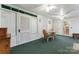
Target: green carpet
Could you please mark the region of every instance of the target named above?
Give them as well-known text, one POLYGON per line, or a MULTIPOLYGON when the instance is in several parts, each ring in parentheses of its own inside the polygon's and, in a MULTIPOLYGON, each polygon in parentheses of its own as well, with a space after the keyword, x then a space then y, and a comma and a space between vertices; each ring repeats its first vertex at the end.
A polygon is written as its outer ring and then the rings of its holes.
POLYGON ((79 40, 78 39, 74 39, 70 37, 57 35, 55 40, 49 40, 49 42, 46 42, 42 39, 36 40, 25 44, 14 47, 11 49, 11 54, 79 54, 79 51, 75 51, 72 49, 73 45, 73 43, 79 43, 79 40))

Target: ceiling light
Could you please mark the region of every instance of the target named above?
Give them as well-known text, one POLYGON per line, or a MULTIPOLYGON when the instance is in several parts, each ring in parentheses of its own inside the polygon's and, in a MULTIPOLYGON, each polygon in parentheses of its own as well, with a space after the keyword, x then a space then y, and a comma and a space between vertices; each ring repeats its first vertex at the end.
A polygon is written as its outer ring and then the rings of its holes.
POLYGON ((59 16, 59 19, 63 20, 64 18, 64 16, 59 16))
POLYGON ((64 14, 64 12, 62 8, 61 7, 60 14, 62 17, 64 14))
POLYGON ((49 7, 46 7, 46 12, 49 12, 49 7))
POLYGON ((61 8, 59 14, 59 19, 63 20, 64 18, 64 13, 63 8, 61 8))
POLYGON ((61 20, 65 18, 64 17, 60 17, 61 20))

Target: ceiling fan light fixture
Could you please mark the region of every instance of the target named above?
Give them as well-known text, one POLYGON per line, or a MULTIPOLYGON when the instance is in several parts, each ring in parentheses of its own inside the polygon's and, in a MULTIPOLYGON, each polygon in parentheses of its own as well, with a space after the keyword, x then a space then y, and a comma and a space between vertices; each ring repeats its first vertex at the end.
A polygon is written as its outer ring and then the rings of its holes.
POLYGON ((58 8, 56 6, 52 5, 47 5, 46 8, 47 13, 48 12, 52 10, 58 8))
POLYGON ((49 8, 50 10, 58 8, 55 6, 50 6, 49 8))

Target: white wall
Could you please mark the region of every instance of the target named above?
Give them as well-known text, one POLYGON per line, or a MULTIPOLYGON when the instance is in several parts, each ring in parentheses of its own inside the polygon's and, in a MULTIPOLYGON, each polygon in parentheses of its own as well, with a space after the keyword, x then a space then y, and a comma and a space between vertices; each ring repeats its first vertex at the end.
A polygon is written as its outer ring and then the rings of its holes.
POLYGON ((68 19, 70 23, 70 34, 72 37, 72 33, 79 33, 79 17, 76 18, 68 19))
POLYGON ((46 28, 47 24, 46 25, 47 21, 46 20, 43 16, 39 15, 38 16, 38 32, 41 38, 43 36, 42 31, 43 29, 47 29, 47 26, 46 28))
POLYGON ((58 19, 57 19, 55 20, 54 21, 54 25, 56 34, 62 35, 63 33, 63 24, 62 20, 58 19))
POLYGON ((53 20, 51 19, 47 19, 47 28, 48 32, 53 31, 53 20))

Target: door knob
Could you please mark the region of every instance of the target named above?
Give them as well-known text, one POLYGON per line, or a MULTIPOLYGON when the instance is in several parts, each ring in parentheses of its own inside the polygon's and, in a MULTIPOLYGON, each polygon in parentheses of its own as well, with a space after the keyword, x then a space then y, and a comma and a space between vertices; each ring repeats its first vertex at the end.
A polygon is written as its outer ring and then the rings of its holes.
POLYGON ((20 29, 18 29, 18 32, 20 32, 20 29))

